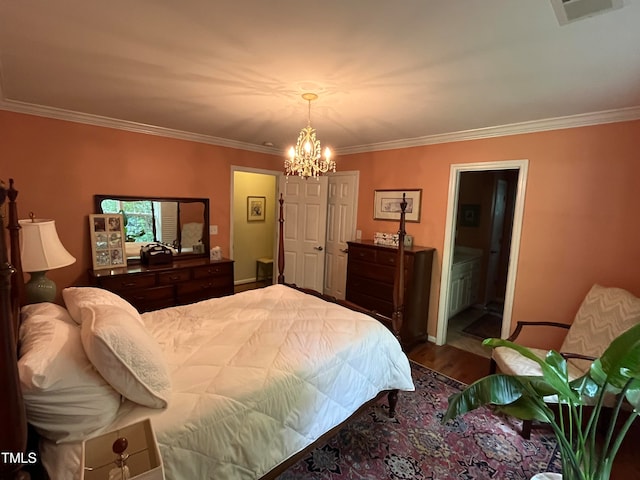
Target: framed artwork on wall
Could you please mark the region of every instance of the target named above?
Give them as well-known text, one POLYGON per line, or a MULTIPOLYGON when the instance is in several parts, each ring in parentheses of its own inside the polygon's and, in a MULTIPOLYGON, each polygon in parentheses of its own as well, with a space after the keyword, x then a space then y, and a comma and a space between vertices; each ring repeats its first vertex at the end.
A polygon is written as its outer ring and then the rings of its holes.
POLYGON ((89 214, 91 244, 93 265, 94 270, 100 269, 122 267, 127 265, 125 250, 124 220, 122 214, 89 214))
POLYGON ((460 218, 459 225, 465 227, 478 227, 480 223, 480 204, 462 204, 460 210, 460 218))
POLYGON ((420 222, 421 197, 422 189, 408 189, 404 190, 374 190, 374 220, 389 220, 398 221, 400 218, 400 206, 404 193, 407 204, 405 211, 405 220, 408 222, 420 222))
POLYGON ((262 196, 247 196, 247 221, 265 221, 265 207, 266 197, 262 196))

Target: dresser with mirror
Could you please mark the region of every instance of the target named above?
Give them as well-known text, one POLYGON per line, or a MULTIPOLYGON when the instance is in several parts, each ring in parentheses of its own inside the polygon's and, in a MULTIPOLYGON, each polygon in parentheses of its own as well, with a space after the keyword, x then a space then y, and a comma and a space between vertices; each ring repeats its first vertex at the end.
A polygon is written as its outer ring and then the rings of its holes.
POLYGON ((233 294, 233 261, 229 259, 209 260, 209 198, 149 197, 117 195, 95 195, 95 212, 101 214, 121 214, 123 218, 127 265, 122 267, 95 269, 91 270, 89 276, 92 284, 111 291, 123 297, 141 312, 194 302, 210 298, 233 294), (145 264, 141 261, 140 249, 150 244, 160 244, 172 250, 171 261, 159 265, 145 264))

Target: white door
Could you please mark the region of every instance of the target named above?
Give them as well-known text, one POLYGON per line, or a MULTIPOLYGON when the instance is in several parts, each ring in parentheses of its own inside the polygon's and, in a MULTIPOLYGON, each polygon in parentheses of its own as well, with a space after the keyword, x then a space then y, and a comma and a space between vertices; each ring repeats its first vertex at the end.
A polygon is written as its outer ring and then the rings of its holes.
POLYGON ((358 176, 358 172, 340 172, 328 176, 328 196, 325 269, 324 288, 324 293, 339 299, 345 299, 347 260, 347 241, 355 239, 356 224, 358 176))
POLYGON ((280 179, 280 191, 284 199, 284 237, 285 263, 284 272, 285 282, 295 284, 300 287, 309 288, 321 292, 323 288, 325 257, 325 246, 327 207, 327 198, 328 182, 326 177, 304 180, 297 176, 286 178, 283 175, 280 179))

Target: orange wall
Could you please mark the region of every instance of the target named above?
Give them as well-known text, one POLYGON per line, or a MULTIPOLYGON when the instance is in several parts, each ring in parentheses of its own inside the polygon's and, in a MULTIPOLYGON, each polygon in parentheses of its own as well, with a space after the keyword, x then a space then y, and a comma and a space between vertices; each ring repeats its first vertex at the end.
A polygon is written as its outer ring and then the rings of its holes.
MULTIPOLYGON (((638 219, 640 175, 640 121, 630 122, 342 156, 337 157, 339 170, 360 170, 358 227, 368 239, 377 231, 394 231, 393 223, 373 220, 373 189, 423 188, 421 222, 407 224, 416 244, 436 247, 429 332, 435 336, 450 164, 525 159, 530 161, 513 315, 513 319, 571 321, 582 298, 593 283, 622 287, 640 296, 640 223, 638 219)), ((282 158, 240 150, 0 111, 0 179, 15 178, 19 191, 19 209, 23 218, 32 210, 40 217, 55 218, 63 244, 79 260, 72 266, 49 272, 60 287, 85 280, 90 263, 87 216, 93 210, 93 194, 100 193, 209 197, 211 201, 211 223, 219 226, 219 235, 211 238, 212 245, 221 245, 225 256, 229 254, 231 165, 280 170, 282 158)))
POLYGON ((229 256, 231 165, 248 166, 270 169, 281 169, 280 157, 229 148, 44 118, 36 116, 18 114, 0 110, 0 178, 6 182, 13 177, 18 191, 18 210, 21 218, 26 218, 31 210, 38 218, 54 218, 61 241, 77 261, 71 266, 49 272, 48 276, 57 282, 59 288, 88 281, 86 273, 91 266, 91 253, 89 241, 88 214, 93 213, 93 194, 111 194, 184 197, 206 197, 210 199, 210 223, 218 225, 220 234, 211 237, 211 245, 221 245, 225 256, 229 256))
POLYGON ((640 296, 640 221, 638 215, 640 204, 640 121, 628 122, 487 139, 350 155, 336 159, 341 170, 360 170, 358 226, 365 238, 372 238, 374 231, 393 231, 389 222, 373 221, 373 189, 423 188, 421 222, 407 224, 407 232, 414 236, 414 244, 436 247, 438 254, 435 261, 429 327, 429 335, 435 335, 450 166, 454 164, 522 159, 530 160, 513 313, 513 320, 543 320, 571 322, 581 301, 593 283, 624 288, 640 296))

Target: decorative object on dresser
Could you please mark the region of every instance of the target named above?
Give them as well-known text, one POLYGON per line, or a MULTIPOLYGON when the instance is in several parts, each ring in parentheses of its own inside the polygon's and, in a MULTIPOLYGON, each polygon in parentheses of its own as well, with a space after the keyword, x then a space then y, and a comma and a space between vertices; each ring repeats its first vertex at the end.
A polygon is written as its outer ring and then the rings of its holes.
POLYGON ((62 244, 57 233, 54 220, 46 219, 36 219, 32 212, 29 219, 19 221, 22 231, 21 254, 23 271, 30 273, 31 277, 25 286, 28 303, 53 302, 56 296, 57 291, 55 282, 46 277, 46 271, 72 265, 76 260, 65 248, 62 244))
POLYGON ((127 262, 125 251, 125 244, 124 221, 122 214, 89 214, 89 222, 93 267, 95 269, 111 268, 125 266, 127 262))
POLYGON ((400 204, 403 200, 403 195, 407 204, 406 209, 406 222, 420 222, 421 198, 422 189, 408 189, 406 190, 374 190, 374 220, 389 220, 398 221, 400 218, 400 204))
MULTIPOLYGON (((373 310, 385 316, 390 316, 393 309, 393 281, 397 258, 397 248, 375 244, 373 241, 348 241, 348 254, 346 300, 368 309, 373 310)), ((405 350, 416 343, 426 340, 432 266, 434 249, 428 247, 415 246, 405 249, 405 278, 404 317, 400 337, 405 350)))
POLYGON ((127 300, 140 311, 149 311, 167 307, 191 303, 210 298, 219 297, 233 294, 233 261, 228 259, 214 261, 204 258, 184 260, 167 265, 146 266, 138 264, 125 267, 107 270, 94 270, 90 272, 90 276, 92 284, 116 293, 127 300))

